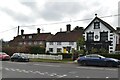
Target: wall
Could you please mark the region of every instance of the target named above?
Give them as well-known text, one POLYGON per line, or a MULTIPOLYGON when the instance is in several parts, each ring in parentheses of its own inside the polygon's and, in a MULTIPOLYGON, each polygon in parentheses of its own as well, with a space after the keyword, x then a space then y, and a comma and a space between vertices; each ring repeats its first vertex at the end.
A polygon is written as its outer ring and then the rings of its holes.
POLYGON ((62 50, 62 54, 64 51, 63 52, 63 47, 71 46, 70 47, 75 49, 76 51, 77 46, 76 42, 72 42, 75 44, 71 45, 70 46, 69 42, 61 42, 61 45, 57 45, 57 42, 53 42, 53 45, 50 45, 48 41, 46 44, 46 51, 49 51, 49 48, 53 48, 53 53, 57 53, 57 48, 61 48, 62 50))

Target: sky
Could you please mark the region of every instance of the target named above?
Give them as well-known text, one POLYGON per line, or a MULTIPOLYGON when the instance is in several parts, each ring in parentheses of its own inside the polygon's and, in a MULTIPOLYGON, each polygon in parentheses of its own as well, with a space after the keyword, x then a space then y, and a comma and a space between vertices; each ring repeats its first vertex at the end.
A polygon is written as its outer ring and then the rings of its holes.
MULTIPOLYGON (((12 40, 16 35, 17 37, 17 27, 20 26, 20 30, 23 29, 24 29, 24 34, 28 34, 37 33, 37 28, 39 28, 41 29, 41 33, 46 33, 50 32, 53 34, 54 34, 60 31, 60 28, 62 28, 62 31, 66 31, 66 24, 71 24, 71 29, 73 29, 77 26, 83 27, 85 28, 94 18, 96 13, 98 17, 101 17, 113 15, 117 15, 118 13, 118 3, 120 0, 0 0, 0 39, 3 39, 4 41, 8 41, 12 40), (90 20, 85 20, 88 19, 90 20)), ((120 26, 119 24, 118 26, 118 16, 113 16, 111 17, 110 17, 100 18, 105 21, 115 28, 116 30, 116 27, 120 26)), ((21 34, 20 32, 19 34, 21 34)))

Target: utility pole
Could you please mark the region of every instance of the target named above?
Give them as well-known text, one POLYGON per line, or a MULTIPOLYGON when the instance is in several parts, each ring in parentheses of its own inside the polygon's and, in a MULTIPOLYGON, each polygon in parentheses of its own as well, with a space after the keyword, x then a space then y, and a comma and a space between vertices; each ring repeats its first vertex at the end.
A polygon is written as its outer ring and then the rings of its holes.
POLYGON ((19 34, 19 30, 20 26, 18 26, 18 28, 17 37, 19 34))

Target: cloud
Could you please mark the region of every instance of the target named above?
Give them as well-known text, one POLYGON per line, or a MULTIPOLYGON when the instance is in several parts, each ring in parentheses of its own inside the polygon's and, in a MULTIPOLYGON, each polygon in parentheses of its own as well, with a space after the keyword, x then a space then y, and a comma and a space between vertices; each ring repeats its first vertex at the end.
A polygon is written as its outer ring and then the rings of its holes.
POLYGON ((44 6, 44 8, 41 12, 41 17, 46 20, 49 21, 50 21, 53 20, 51 21, 61 20, 65 17, 73 16, 84 10, 85 10, 85 9, 84 5, 77 2, 46 2, 44 6))
POLYGON ((30 16, 31 15, 27 15, 20 13, 14 12, 14 11, 8 8, 0 8, 1 12, 2 11, 11 17, 16 21, 20 23, 25 23, 34 22, 35 21, 34 17, 30 16))

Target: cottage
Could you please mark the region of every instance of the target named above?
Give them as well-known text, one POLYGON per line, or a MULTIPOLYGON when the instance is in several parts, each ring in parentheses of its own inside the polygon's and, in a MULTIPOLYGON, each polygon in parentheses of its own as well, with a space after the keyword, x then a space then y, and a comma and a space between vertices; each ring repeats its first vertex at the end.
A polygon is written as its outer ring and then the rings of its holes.
POLYGON ((15 37, 14 38, 14 39, 9 42, 9 45, 12 46, 32 46, 30 45, 34 46, 35 45, 36 46, 37 45, 45 47, 46 43, 47 42, 45 41, 53 36, 51 33, 40 33, 40 29, 38 27, 37 32, 38 33, 28 34, 24 34, 24 30, 21 30, 21 35, 19 35, 15 37))
POLYGON ((97 14, 95 14, 96 17, 92 20, 90 24, 85 28, 84 33, 83 35, 85 39, 86 45, 85 45, 87 50, 89 51, 93 49, 94 48, 98 49, 99 51, 102 47, 103 48, 108 51, 110 52, 108 53, 111 53, 115 51, 117 46, 115 45, 119 44, 119 35, 117 34, 115 29, 110 25, 101 19, 97 17, 97 14))
POLYGON ((73 51, 71 50, 76 50, 77 48, 77 40, 82 36, 83 28, 77 26, 74 30, 71 31, 71 26, 69 23, 67 26, 66 24, 67 30, 63 32, 61 31, 62 32, 57 32, 53 37, 47 40, 46 45, 46 51, 49 51, 51 53, 70 53, 73 51))

